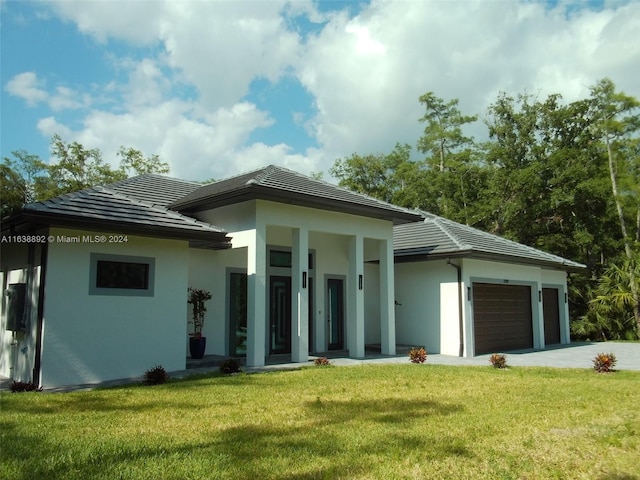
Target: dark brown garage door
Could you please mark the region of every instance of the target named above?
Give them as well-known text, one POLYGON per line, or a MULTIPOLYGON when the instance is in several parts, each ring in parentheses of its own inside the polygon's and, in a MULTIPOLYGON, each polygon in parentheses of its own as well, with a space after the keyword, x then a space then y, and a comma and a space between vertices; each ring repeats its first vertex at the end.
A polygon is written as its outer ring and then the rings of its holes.
POLYGON ((529 286, 496 284, 473 283, 473 298, 475 349, 475 354, 491 353, 495 352, 529 348, 533 348, 533 338, 531 304, 531 291, 529 286))
POLYGON ((551 345, 560 343, 559 307, 558 296, 558 290, 554 288, 543 288, 543 310, 544 318, 545 340, 545 345, 551 345))

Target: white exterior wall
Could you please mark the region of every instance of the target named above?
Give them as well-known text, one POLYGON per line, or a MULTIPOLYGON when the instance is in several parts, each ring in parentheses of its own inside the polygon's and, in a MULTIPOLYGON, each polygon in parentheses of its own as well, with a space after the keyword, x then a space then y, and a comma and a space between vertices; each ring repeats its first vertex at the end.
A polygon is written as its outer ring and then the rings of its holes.
POLYGON ((458 355, 458 327, 457 270, 443 261, 400 263, 395 265, 396 301, 396 340, 398 344, 410 346, 424 346, 428 353, 438 353, 452 355, 458 355))
MULTIPOLYGON (((314 278, 313 317, 308 320, 313 329, 314 346, 310 346, 310 351, 325 351, 327 344, 327 325, 325 309, 325 280, 327 275, 345 277, 345 310, 347 314, 362 293, 351 284, 351 295, 348 282, 355 282, 358 274, 364 275, 365 286, 374 285, 377 280, 366 278, 375 274, 377 266, 353 265, 355 270, 350 270, 350 241, 357 237, 360 239, 364 260, 378 259, 380 239, 391 242, 393 237, 392 222, 353 215, 267 201, 257 200, 198 213, 196 218, 224 227, 229 233, 236 253, 214 252, 207 254, 192 254, 190 264, 190 283, 195 285, 196 278, 202 284, 209 282, 215 290, 219 290, 227 268, 247 268, 247 245, 254 241, 256 229, 266 232, 265 247, 292 247, 294 229, 308 233, 308 246, 315 254, 315 266, 309 273, 314 278), (208 261, 193 260, 203 255, 212 257, 208 261), (219 280, 207 280, 208 275, 219 280)), ((219 338, 211 343, 207 334, 207 353, 225 353, 227 348, 228 324, 228 313, 217 310, 215 324, 220 327, 220 319, 224 319, 224 335, 216 334, 219 338)), ((380 343, 380 290, 371 296, 373 302, 378 302, 377 314, 365 321, 366 342, 380 343)), ((364 348, 365 334, 353 330, 360 329, 355 322, 347 334, 345 348, 350 335, 362 336, 357 348, 364 348)), ((268 286, 268 264, 265 277, 257 279, 257 285, 266 290, 268 286)), ((213 309, 223 308, 226 302, 221 300, 213 309)), ((261 322, 268 323, 266 313, 262 312, 261 322)), ((362 305, 358 314, 367 318, 362 305)), ((206 330, 211 321, 208 310, 206 330)), ((265 348, 268 353, 268 340, 265 334, 265 348)), ((393 291, 392 283, 389 287, 393 291)))
MULTIPOLYGON (((49 243, 44 312, 44 336, 42 351, 42 383, 44 387, 98 382, 106 380, 141 376, 146 370, 158 364, 170 371, 185 369, 186 360, 185 338, 187 331, 188 241, 164 240, 128 235, 128 243, 49 243), (155 283, 153 297, 97 295, 89 295, 90 254, 95 253, 150 257, 155 258, 155 283)), ((94 232, 52 229, 50 234, 56 236, 96 235, 101 232, 94 232)))
POLYGON ((41 249, 39 245, 34 248, 32 269, 28 268, 28 246, 24 244, 2 244, 2 262, 0 276, 2 295, 0 303, 0 375, 18 381, 29 382, 33 381, 33 374, 37 328, 37 313, 39 294, 41 266, 41 249), (8 286, 15 283, 27 283, 27 301, 25 306, 28 317, 25 332, 15 332, 7 330, 7 297, 5 293, 8 286))
MULTIPOLYGON (((429 353, 437 353, 458 356, 460 347, 457 270, 444 260, 396 264, 396 290, 395 299, 400 304, 396 306, 396 341, 402 345, 423 345, 429 353)), ((547 270, 534 266, 520 265, 473 259, 452 259, 451 262, 462 266, 464 356, 474 356, 473 305, 470 290, 474 282, 527 285, 531 287, 531 296, 534 342, 534 348, 544 348, 544 321, 542 304, 540 297, 542 288, 555 288, 559 289, 561 333, 561 343, 569 343, 569 315, 565 295, 567 291, 566 271, 547 270)))

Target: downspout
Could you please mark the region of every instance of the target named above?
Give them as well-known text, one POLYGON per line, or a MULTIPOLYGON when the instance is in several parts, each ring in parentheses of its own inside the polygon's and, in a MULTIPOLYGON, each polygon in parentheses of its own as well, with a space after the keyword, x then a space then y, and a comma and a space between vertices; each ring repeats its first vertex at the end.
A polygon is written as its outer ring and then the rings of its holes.
POLYGON ((48 243, 41 243, 40 275, 37 311, 37 316, 36 320, 37 324, 35 348, 35 355, 32 382, 40 387, 42 343, 44 316, 44 303, 47 261, 48 251, 48 243))
POLYGON ((463 357, 464 351, 464 342, 463 319, 463 301, 462 278, 462 268, 461 266, 451 262, 451 258, 447 258, 447 264, 457 269, 458 296, 458 306, 459 340, 459 357, 463 357))

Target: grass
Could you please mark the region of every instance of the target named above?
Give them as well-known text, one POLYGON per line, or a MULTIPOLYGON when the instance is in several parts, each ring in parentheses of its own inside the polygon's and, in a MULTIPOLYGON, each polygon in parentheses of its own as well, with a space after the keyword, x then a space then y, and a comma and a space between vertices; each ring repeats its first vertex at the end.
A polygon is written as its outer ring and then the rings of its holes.
POLYGON ((217 376, 173 382, 158 386, 135 386, 61 394, 1 394, 0 479, 18 479, 410 479, 640 479, 640 372, 621 371, 611 374, 598 374, 590 370, 527 368, 456 367, 408 364, 317 368, 249 375, 217 376))

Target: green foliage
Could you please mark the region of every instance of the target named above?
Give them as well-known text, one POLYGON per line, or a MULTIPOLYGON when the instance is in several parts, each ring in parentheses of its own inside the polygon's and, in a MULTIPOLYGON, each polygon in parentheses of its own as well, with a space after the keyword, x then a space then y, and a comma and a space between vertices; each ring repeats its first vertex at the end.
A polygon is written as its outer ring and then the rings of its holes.
POLYGON ((618 263, 612 263, 600 276, 596 288, 587 287, 588 308, 585 314, 571 325, 573 334, 583 339, 604 340, 634 340, 638 338, 638 328, 634 316, 634 310, 637 306, 634 296, 633 282, 635 282, 637 291, 640 276, 640 253, 632 261, 624 260, 618 263))
POLYGON ((331 363, 327 357, 321 357, 314 359, 314 365, 317 366, 329 366, 332 364, 331 363))
POLYGON ((605 373, 612 372, 614 367, 617 362, 616 356, 612 353, 599 353, 593 360, 594 370, 600 373, 605 373))
POLYGON ((152 368, 148 370, 144 373, 144 383, 147 385, 159 385, 168 382, 169 376, 164 368, 160 365, 157 365, 152 368))
POLYGON ((225 374, 230 375, 228 374, 238 373, 242 371, 240 362, 236 359, 226 359, 220 366, 220 371, 225 374))
POLYGON ((169 173, 169 164, 160 161, 157 154, 147 158, 137 149, 121 147, 117 155, 120 157, 120 166, 116 170, 104 162, 99 149, 88 149, 78 142, 67 143, 58 135, 53 135, 51 142, 51 159, 49 163, 42 161, 39 157, 22 150, 12 152, 13 158, 4 158, 0 170, 0 192, 2 200, 2 217, 17 212, 27 203, 46 200, 56 196, 94 186, 107 184, 124 179, 129 176, 147 173, 169 173))
POLYGON ((35 392, 41 392, 42 388, 32 382, 13 381, 10 386, 10 390, 12 393, 35 392))
POLYGON ((188 290, 188 298, 187 303, 192 305, 192 319, 188 322, 194 325, 194 331, 190 336, 198 337, 202 336, 202 330, 204 325, 205 315, 207 310, 205 302, 212 298, 212 294, 206 290, 189 287, 188 290))
POLYGON ((427 357, 427 353, 424 347, 413 347, 408 351, 409 358, 411 363, 418 364, 422 364, 426 361, 427 357))
POLYGON ((490 356, 489 361, 494 368, 498 369, 502 369, 507 368, 507 360, 506 355, 502 354, 495 353, 490 356))
MULTIPOLYGON (((599 280, 609 264, 625 257, 630 260, 640 249, 640 106, 637 99, 616 91, 613 81, 605 79, 592 86, 590 97, 567 103, 557 93, 541 99, 527 94, 511 95, 502 92, 490 106, 484 119, 489 140, 480 145, 464 134, 463 129, 477 120, 475 116, 461 114, 457 100, 446 101, 429 92, 420 97, 426 114, 419 120, 425 124, 424 134, 417 140, 417 150, 426 156, 421 160, 410 159, 410 146, 397 146, 391 154, 358 155, 336 161, 331 171, 344 187, 408 208, 419 208, 451 219, 587 265, 589 273, 572 275, 569 280, 571 310, 574 320, 593 310, 590 301, 608 302, 612 310, 620 310, 612 296, 602 294, 600 284, 612 284, 606 277, 599 280)), ((579 321, 572 326, 574 334, 612 338, 630 338, 629 332, 640 330, 640 288, 631 268, 629 285, 632 302, 623 315, 591 314, 589 322, 579 321), (629 327, 634 318, 636 327, 629 327)))

